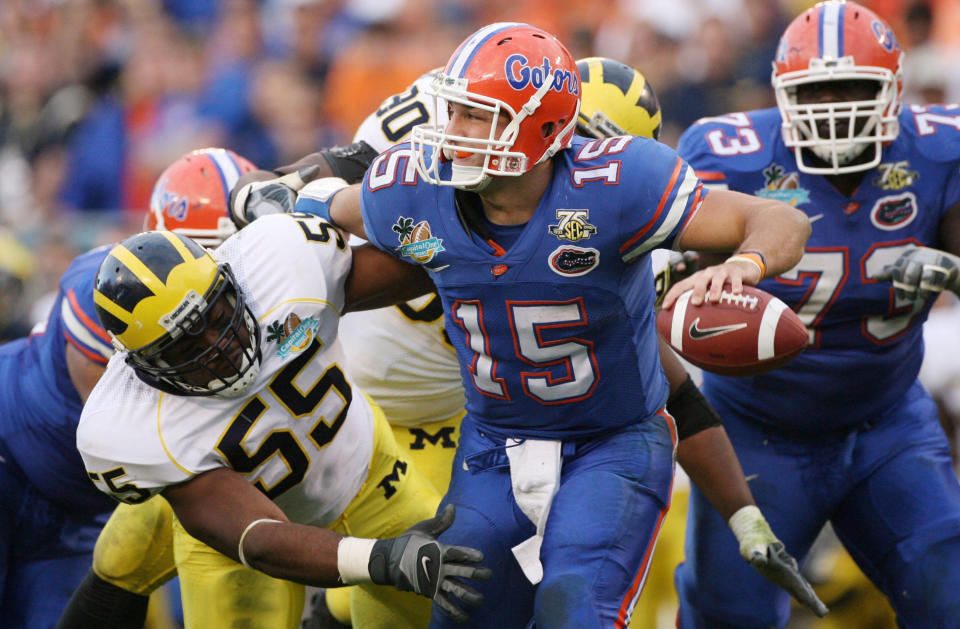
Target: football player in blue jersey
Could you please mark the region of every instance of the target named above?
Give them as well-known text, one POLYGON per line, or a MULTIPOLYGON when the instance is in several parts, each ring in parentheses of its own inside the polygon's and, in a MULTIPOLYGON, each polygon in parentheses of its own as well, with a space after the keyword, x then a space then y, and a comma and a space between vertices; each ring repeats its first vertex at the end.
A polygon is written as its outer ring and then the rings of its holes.
MULTIPOLYGON (((677 460, 726 521, 743 508, 755 505, 731 446, 718 418, 667 345, 661 343, 661 359, 670 389, 667 408, 677 424, 677 460)), ((313 154, 273 172, 252 171, 241 176, 234 191, 234 216, 252 218, 266 212, 281 211, 293 212, 296 189, 304 182, 296 173, 316 165, 320 176, 336 173, 347 182, 361 182, 367 164, 376 158, 376 152, 366 150, 364 140, 375 148, 389 148, 397 140, 402 141, 418 119, 407 127, 402 138, 386 123, 396 119, 396 112, 416 109, 429 119, 430 101, 422 91, 434 74, 428 73, 402 94, 386 100, 384 105, 359 128, 356 145, 313 154)), ((658 138, 661 119, 660 108, 652 88, 640 71, 610 58, 592 57, 576 61, 581 78, 581 101, 576 132, 586 137, 601 138, 628 135, 658 138)), ((675 514, 677 493, 675 488, 670 512, 662 526, 642 600, 634 612, 630 626, 642 627, 654 617, 657 605, 676 601, 672 579, 674 567, 682 559, 683 525, 686 515, 686 490, 679 496, 683 507, 675 514), (645 609, 642 604, 651 596, 656 597, 645 609)), ((785 551, 767 556, 766 547, 780 544, 759 512, 748 508, 732 521, 739 522, 748 515, 747 525, 738 529, 746 556, 753 558, 762 574, 785 586, 820 615, 825 611, 797 572, 794 561, 785 551)), ((421 471, 446 463, 444 476, 430 477, 445 492, 450 476, 450 462, 442 450, 410 454, 421 471)), ((663 298, 673 270, 666 262, 668 252, 661 250, 653 263, 657 296, 663 298)), ((349 621, 349 606, 339 602, 344 590, 333 590, 326 593, 331 615, 349 621)), ((402 387, 408 396, 431 395, 417 383, 400 380, 395 386, 402 387)), ((367 320, 365 325, 382 326, 399 335, 408 332, 398 324, 367 320)), ((436 382, 446 382, 445 369, 438 363, 433 371, 436 382)), ((377 401, 385 385, 371 383, 374 389, 366 391, 377 401)), ((436 358, 424 349, 416 357, 425 362, 436 358)), ((386 399, 384 409, 400 410, 393 399, 386 399)), ((382 334, 372 333, 370 343, 383 342, 382 334)), ((322 600, 314 607, 321 618, 325 613, 322 600)), ((408 361, 410 346, 398 345, 408 361)), ((404 441, 403 431, 395 429, 400 443, 404 441)), ((348 345, 349 353, 364 349, 348 345)), ((417 336, 417 344, 427 340, 417 336)))
POLYGON ((60 280, 59 291, 47 321, 29 337, 11 341, 0 347, 0 484, 0 622, 5 628, 52 628, 70 595, 87 571, 96 537, 113 505, 88 482, 73 437, 83 402, 83 392, 88 393, 113 350, 93 310, 92 291, 94 273, 107 250, 100 249, 81 256, 71 264, 60 280))
MULTIPOLYGON (((782 202, 723 191, 707 193, 686 163, 668 148, 652 140, 630 136, 600 139, 574 137, 581 81, 570 53, 549 33, 528 25, 500 22, 483 28, 464 41, 432 85, 433 94, 448 107, 449 123, 414 128, 411 143, 392 148, 375 159, 360 186, 347 187, 342 180, 322 179, 306 184, 296 205, 320 214, 392 254, 424 266, 437 286, 466 387, 467 407, 446 504, 457 504, 458 520, 442 537, 447 540, 468 540, 482 549, 497 578, 480 586, 487 602, 471 616, 472 626, 524 627, 533 619, 538 627, 625 626, 642 587, 659 527, 668 506, 676 435, 672 418, 663 410, 668 388, 657 355, 650 250, 662 246, 734 252, 732 258, 678 282, 664 298, 665 308, 689 288, 695 303, 716 299, 725 281, 735 290, 791 268, 799 259, 810 228, 803 215, 782 202)), ((435 606, 431 627, 449 626, 453 618, 435 606)))
MULTIPOLYGON (((778 107, 701 119, 685 132, 677 149, 703 180, 717 186, 791 203, 806 214, 813 230, 802 259, 793 268, 770 274, 759 286, 791 305, 810 329, 810 346, 798 359, 770 373, 745 379, 705 374, 704 391, 720 413, 760 507, 790 550, 805 555, 818 532, 828 521, 864 573, 887 595, 903 628, 960 627, 960 489, 934 403, 917 379, 923 355, 921 328, 937 291, 956 290, 960 233, 960 110, 955 106, 900 106, 902 52, 890 26, 873 12, 853 2, 824 1, 800 15, 786 29, 776 54, 772 79, 778 107)), ((675 573, 681 601, 679 627, 784 627, 789 616, 788 598, 741 567, 736 547, 723 535, 724 524, 694 489, 688 523, 687 560, 675 573)))

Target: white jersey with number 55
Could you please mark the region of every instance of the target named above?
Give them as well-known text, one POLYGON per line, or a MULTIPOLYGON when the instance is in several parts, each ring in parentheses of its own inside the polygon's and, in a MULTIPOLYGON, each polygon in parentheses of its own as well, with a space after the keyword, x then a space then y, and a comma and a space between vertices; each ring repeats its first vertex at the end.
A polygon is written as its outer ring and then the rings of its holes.
POLYGON ((115 354, 84 408, 77 433, 77 445, 90 478, 101 490, 124 502, 139 503, 165 487, 220 467, 232 468, 274 500, 293 522, 323 526, 337 518, 357 494, 368 473, 373 446, 373 408, 344 375, 344 355, 336 334, 344 302, 344 282, 351 266, 351 251, 338 232, 320 219, 286 215, 273 215, 260 219, 226 241, 212 254, 217 261, 229 263, 251 312, 260 323, 262 369, 245 397, 233 398, 179 396, 161 392, 142 382, 124 361, 125 353, 115 354))

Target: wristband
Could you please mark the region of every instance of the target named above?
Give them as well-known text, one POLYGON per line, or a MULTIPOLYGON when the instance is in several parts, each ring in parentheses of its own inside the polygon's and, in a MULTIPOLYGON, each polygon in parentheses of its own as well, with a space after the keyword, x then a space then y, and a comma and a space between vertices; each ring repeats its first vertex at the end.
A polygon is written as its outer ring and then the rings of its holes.
POLYGON ((348 186, 347 182, 337 177, 327 177, 312 181, 301 189, 294 207, 294 212, 301 212, 317 216, 330 223, 335 225, 330 216, 330 207, 332 200, 336 194, 348 186))
POLYGON ((667 399, 667 410, 676 420, 678 436, 678 440, 682 440, 708 428, 722 424, 721 418, 716 411, 694 383, 689 374, 683 384, 667 399))
POLYGON ((755 265, 760 273, 760 280, 764 279, 766 272, 766 267, 765 260, 762 254, 756 251, 742 251, 736 253, 723 262, 726 263, 733 261, 746 261, 755 265))
POLYGON ((247 562, 244 553, 243 546, 245 538, 251 529, 261 523, 282 523, 282 521, 268 518, 261 518, 253 521, 246 526, 239 539, 238 546, 238 557, 242 565, 250 569, 251 567, 247 562))
POLYGON ((372 581, 369 569, 369 563, 372 551, 377 539, 349 537, 342 537, 338 544, 337 551, 337 563, 341 582, 346 585, 361 583, 368 583, 372 581))

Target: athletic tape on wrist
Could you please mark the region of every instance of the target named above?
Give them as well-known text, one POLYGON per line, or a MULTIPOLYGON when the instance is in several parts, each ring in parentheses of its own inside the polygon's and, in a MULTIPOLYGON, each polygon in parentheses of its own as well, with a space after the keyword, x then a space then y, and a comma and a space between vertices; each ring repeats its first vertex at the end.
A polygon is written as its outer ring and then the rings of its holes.
POLYGON ((377 539, 349 537, 343 537, 338 544, 337 553, 337 561, 340 580, 343 584, 370 583, 372 579, 369 570, 369 562, 372 551, 377 539))
POLYGON ((238 557, 241 564, 250 569, 251 567, 247 562, 244 553, 243 546, 245 538, 251 529, 261 523, 284 523, 281 521, 268 518, 262 518, 253 521, 247 525, 240 537, 238 544, 238 557))
POLYGON ((759 522, 765 523, 765 519, 762 513, 756 505, 747 505, 739 509, 729 518, 728 524, 739 543, 746 534, 755 532, 759 522))

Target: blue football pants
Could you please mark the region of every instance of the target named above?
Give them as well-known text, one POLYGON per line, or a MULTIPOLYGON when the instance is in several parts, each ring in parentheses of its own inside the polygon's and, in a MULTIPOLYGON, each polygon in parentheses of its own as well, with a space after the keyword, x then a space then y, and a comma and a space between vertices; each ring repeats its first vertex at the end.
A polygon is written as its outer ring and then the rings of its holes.
MULTIPOLYGON (((537 629, 609 627, 625 627, 642 588, 661 522, 669 506, 676 435, 672 418, 664 414, 603 436, 563 443, 560 485, 549 512, 540 555, 545 577, 536 587, 526 579, 510 549, 535 534, 535 527, 514 501, 504 441, 483 432, 469 416, 462 422, 459 448, 453 463, 452 482, 440 508, 451 502, 457 507, 455 523, 440 538, 442 542, 481 548, 485 565, 495 573, 491 581, 469 583, 485 595, 483 606, 469 609, 469 627, 525 628, 534 620, 537 629)), ((431 628, 462 627, 434 604, 431 628)))
POLYGON ((26 480, 18 468, 0 459, 0 625, 5 629, 53 629, 69 599, 90 568, 95 541, 109 513, 97 516, 72 514, 41 496, 26 480))
MULTIPOLYGON (((868 426, 848 431, 813 435, 808 439, 788 438, 769 427, 737 417, 732 409, 718 399, 712 400, 721 416, 758 504, 776 534, 800 561, 825 523, 830 520, 838 536, 862 570, 888 597, 904 629, 960 628, 960 487, 950 459, 948 442, 938 422, 936 406, 919 384, 915 384, 897 405, 868 426)), ((685 562, 677 568, 675 579, 680 599, 680 629, 783 628, 789 617, 789 595, 767 581, 740 557, 737 544, 728 526, 697 490, 693 489, 687 524, 685 562)))

